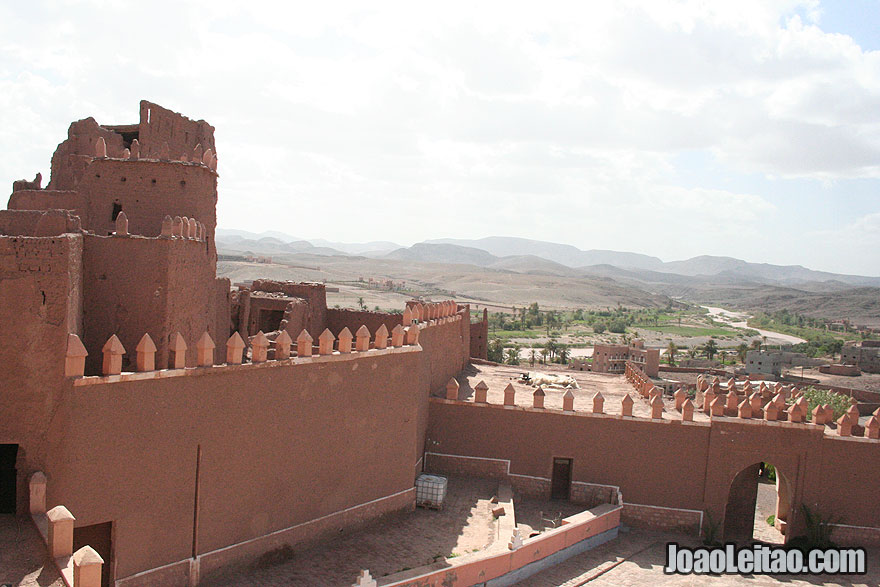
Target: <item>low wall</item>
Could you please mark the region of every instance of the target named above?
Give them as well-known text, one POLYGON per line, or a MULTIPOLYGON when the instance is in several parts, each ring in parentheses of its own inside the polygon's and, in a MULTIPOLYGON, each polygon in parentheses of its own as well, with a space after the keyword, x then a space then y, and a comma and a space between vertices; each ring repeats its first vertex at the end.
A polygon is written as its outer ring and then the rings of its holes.
POLYGON ((464 587, 474 585, 490 585, 495 586, 512 585, 537 572, 616 537, 620 522, 621 506, 603 505, 564 519, 561 526, 534 537, 523 540, 522 546, 511 550, 503 544, 484 553, 477 553, 445 561, 442 568, 420 573, 418 569, 384 577, 377 582, 381 587, 464 587))
MULTIPOLYGON (((477 477, 494 479, 510 484, 520 495, 544 499, 549 499, 551 492, 551 479, 547 477, 510 473, 510 460, 425 452, 425 468, 426 472, 450 476, 477 477)), ((602 504, 620 504, 619 487, 574 481, 571 486, 570 501, 592 507, 602 504)))
POLYGON ((630 526, 648 528, 658 530, 676 532, 699 536, 703 527, 704 515, 702 511, 677 508, 670 508, 659 506, 651 506, 636 504, 624 503, 622 515, 622 522, 630 526))

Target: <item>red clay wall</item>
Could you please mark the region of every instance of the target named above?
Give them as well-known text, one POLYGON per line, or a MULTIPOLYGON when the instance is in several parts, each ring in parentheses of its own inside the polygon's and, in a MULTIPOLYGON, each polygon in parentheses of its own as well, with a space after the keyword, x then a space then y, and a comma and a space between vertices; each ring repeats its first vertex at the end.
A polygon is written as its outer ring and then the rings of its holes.
POLYGON ((157 156, 164 143, 168 143, 170 156, 174 159, 179 159, 181 155, 186 154, 189 159, 196 145, 201 145, 203 152, 209 148, 216 154, 216 149, 214 139, 214 127, 203 120, 194 121, 182 115, 150 102, 143 99, 140 103, 139 141, 146 154, 141 156, 157 156))
POLYGON ((416 373, 421 353, 413 346, 339 360, 328 357, 293 365, 273 363, 188 371, 186 375, 135 381, 68 385, 50 433, 56 442, 47 469, 49 507, 62 503, 76 514, 78 527, 113 520, 118 579, 191 556, 196 450, 201 445, 198 551, 204 553, 413 488, 413 466, 418 458, 414 414, 419 410, 416 373))
POLYGON ((112 334, 116 334, 129 354, 123 368, 133 360, 135 347, 144 333, 149 333, 157 347, 156 362, 158 369, 167 367, 168 345, 172 333, 180 331, 188 345, 187 365, 196 365, 196 341, 206 331, 214 338, 218 356, 225 356, 224 346, 229 334, 228 280, 215 280, 213 266, 208 258, 205 243, 191 240, 132 237, 103 237, 87 235, 85 239, 83 288, 84 344, 88 350, 87 373, 100 374, 103 345, 112 334), (224 288, 227 294, 221 298, 224 288))
POLYGON ((818 427, 781 422, 741 421, 734 419, 716 419, 710 425, 583 414, 567 415, 558 411, 478 405, 432 398, 426 445, 435 453, 510 460, 510 473, 545 478, 551 477, 552 457, 573 458, 573 481, 620 486, 625 503, 709 512, 717 523, 723 520, 731 485, 737 473, 756 463, 770 462, 790 485, 792 509, 789 521, 793 536, 803 531, 799 503, 808 503, 814 510, 837 517, 845 524, 880 528, 880 507, 872 496, 880 466, 879 442, 861 438, 841 438, 824 435, 818 427))
MULTIPOLYGON (((63 395, 62 379, 68 332, 81 332, 81 278, 82 235, 65 235, 51 238, 0 237, 0 301, 0 323, 3 327, 0 345, 1 394, 0 409, 0 443, 19 444, 19 470, 42 466, 46 459, 45 432, 56 405, 63 395)), ((27 511, 26 475, 19 474, 18 491, 18 511, 27 511)))
POLYGON ((402 323, 402 314, 391 314, 380 312, 362 311, 347 309, 338 309, 328 308, 326 316, 327 322, 326 326, 337 336, 342 329, 346 327, 354 334, 361 325, 366 325, 372 334, 380 327, 384 323, 390 334, 394 327, 402 323))
POLYGON ((470 357, 486 360, 488 356, 488 321, 481 321, 470 324, 470 357))

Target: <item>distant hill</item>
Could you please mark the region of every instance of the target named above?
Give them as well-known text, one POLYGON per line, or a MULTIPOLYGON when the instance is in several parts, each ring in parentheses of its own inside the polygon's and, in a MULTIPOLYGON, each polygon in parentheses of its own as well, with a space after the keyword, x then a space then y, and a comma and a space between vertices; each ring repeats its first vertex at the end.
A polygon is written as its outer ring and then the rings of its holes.
POLYGON ((500 237, 495 236, 475 240, 459 239, 440 239, 424 241, 428 244, 450 244, 481 249, 498 257, 531 255, 571 267, 602 264, 608 264, 626 268, 655 269, 664 263, 658 258, 636 253, 596 250, 584 251, 570 245, 513 237, 500 237))
POLYGON ((400 248, 385 255, 384 258, 390 259, 438 263, 470 264, 485 268, 498 260, 496 256, 481 249, 448 244, 418 243, 408 248, 400 248))

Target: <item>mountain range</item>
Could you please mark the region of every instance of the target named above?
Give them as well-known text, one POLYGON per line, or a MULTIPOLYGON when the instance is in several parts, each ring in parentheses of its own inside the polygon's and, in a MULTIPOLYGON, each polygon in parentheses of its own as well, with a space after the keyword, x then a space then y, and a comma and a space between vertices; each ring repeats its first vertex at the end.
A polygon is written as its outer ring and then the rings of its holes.
MULTIPOLYGON (((496 279, 502 273, 558 278, 573 288, 587 284, 612 283, 653 296, 662 296, 738 308, 771 310, 786 308, 806 314, 827 317, 863 317, 869 323, 880 323, 880 277, 849 275, 814 270, 798 265, 778 265, 750 262, 730 257, 703 255, 684 260, 665 262, 656 257, 638 253, 603 250, 582 250, 570 245, 512 237, 495 236, 479 239, 443 239, 429 240, 405 247, 386 241, 347 243, 318 239, 308 240, 277 232, 252 233, 240 230, 218 229, 216 239, 219 253, 233 256, 252 255, 271 256, 276 263, 295 264, 327 257, 362 259, 362 263, 390 275, 390 266, 402 264, 422 268, 442 265, 445 279, 454 279, 449 273, 459 267, 459 271, 473 275, 475 268, 485 271, 486 279, 496 279)), ((522 280, 522 292, 528 289, 528 280, 522 280)))

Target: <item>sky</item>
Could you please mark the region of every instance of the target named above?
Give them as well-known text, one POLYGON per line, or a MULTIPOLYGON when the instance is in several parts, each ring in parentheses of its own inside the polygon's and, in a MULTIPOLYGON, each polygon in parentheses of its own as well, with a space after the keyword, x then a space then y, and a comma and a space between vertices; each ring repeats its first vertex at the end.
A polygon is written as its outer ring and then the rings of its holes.
POLYGON ((834 2, 773 0, 652 2, 286 2, 274 5, 234 1, 151 3, 70 0, 57 2, 1 2, 0 10, 0 184, 42 173, 47 182, 51 155, 72 121, 92 116, 104 124, 137 123, 140 98, 215 125, 219 165, 218 226, 348 242, 390 240, 406 246, 426 239, 512 236, 566 243, 582 248, 641 252, 669 261, 707 254, 846 273, 880 276, 880 0, 834 2))

